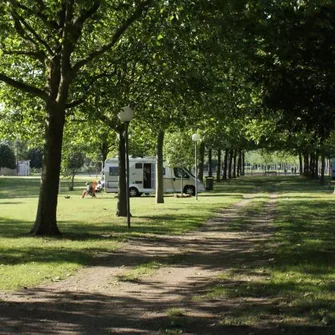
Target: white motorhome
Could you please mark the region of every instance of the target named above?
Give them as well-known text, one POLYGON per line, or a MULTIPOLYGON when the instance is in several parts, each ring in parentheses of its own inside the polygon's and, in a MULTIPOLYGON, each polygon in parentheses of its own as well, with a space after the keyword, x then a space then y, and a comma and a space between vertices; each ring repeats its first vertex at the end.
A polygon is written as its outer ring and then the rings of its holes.
MULTIPOLYGON (((151 157, 144 158, 129 158, 129 195, 133 197, 140 196, 144 193, 147 194, 155 192, 155 188, 156 178, 155 174, 156 162, 155 158, 151 157)), ((190 171, 184 168, 172 167, 164 166, 163 178, 164 180, 164 193, 181 193, 181 187, 183 187, 183 193, 194 195, 195 193, 195 177, 190 171)), ((118 192, 118 181, 119 173, 118 158, 114 158, 105 160, 104 171, 104 186, 105 192, 118 192)), ((205 185, 199 180, 198 181, 197 187, 198 192, 205 192, 205 185)))

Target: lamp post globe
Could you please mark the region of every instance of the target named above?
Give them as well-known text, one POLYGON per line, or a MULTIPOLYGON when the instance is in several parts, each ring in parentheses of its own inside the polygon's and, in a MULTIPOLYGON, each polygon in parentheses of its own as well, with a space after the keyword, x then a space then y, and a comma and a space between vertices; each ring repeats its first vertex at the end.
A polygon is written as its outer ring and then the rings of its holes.
POLYGON ((195 142, 199 141, 201 138, 199 134, 196 133, 192 135, 192 140, 195 142))
POLYGON ((129 107, 131 106, 124 106, 126 107, 122 107, 120 112, 118 114, 118 118, 119 118, 121 122, 128 123, 133 119, 134 113, 133 115, 133 110, 129 107))

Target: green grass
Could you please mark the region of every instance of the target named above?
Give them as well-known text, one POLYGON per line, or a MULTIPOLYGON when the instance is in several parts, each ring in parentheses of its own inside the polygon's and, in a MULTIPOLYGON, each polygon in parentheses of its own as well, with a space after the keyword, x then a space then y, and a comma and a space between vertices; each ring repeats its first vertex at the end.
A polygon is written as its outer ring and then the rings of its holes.
POLYGON ((157 269, 161 267, 161 264, 155 261, 151 261, 153 262, 145 263, 135 267, 134 269, 130 270, 124 274, 119 276, 118 279, 121 281, 126 281, 137 282, 139 281, 141 277, 150 275, 150 274, 154 273, 157 269))
MULTIPOLYGON (((327 327, 335 325, 335 225, 334 221, 335 213, 335 197, 326 186, 321 186, 318 182, 289 177, 276 177, 276 184, 274 188, 278 194, 276 208, 273 237, 265 242, 256 243, 254 251, 239 256, 239 260, 228 270, 224 271, 213 286, 208 289, 207 294, 200 297, 196 297, 196 301, 210 299, 235 300, 242 306, 237 309, 233 309, 221 315, 221 324, 227 326, 261 326, 267 324, 280 323, 282 327, 296 327, 294 334, 305 334, 307 327, 327 327), (298 326, 306 327, 298 332, 298 326)), ((257 213, 262 213, 262 200, 257 205, 253 203, 246 208, 241 209, 244 213, 243 218, 236 223, 232 222, 228 228, 232 231, 246 232, 247 228, 248 217, 255 209, 257 213)), ((265 180, 264 186, 268 189, 270 177, 265 180)))
MULTIPOLYGON (((221 325, 259 327, 279 324, 284 329, 293 329, 294 334, 307 334, 310 326, 325 329, 335 326, 335 231, 334 223, 335 211, 333 190, 314 181, 307 181, 303 178, 288 176, 247 177, 216 184, 213 192, 201 193, 197 202, 194 198, 176 198, 166 195, 164 204, 157 205, 153 196, 131 199, 131 230, 126 228, 126 219, 116 217, 116 199, 114 194, 106 194, 96 199, 80 197, 85 180, 79 180, 73 192, 67 192, 66 180, 59 195, 58 222, 63 235, 58 238, 31 237, 28 233, 34 222, 37 206, 39 181, 35 178, 0 178, 0 290, 4 291, 33 286, 45 281, 60 280, 72 274, 81 267, 92 264, 96 255, 102 253, 111 253, 131 237, 155 238, 164 235, 180 234, 198 228, 209 218, 215 216, 220 209, 226 208, 241 200, 246 193, 255 195, 247 206, 241 208, 238 217, 232 219, 225 227, 227 232, 248 234, 253 223, 249 217, 261 217, 267 213, 266 205, 272 192, 277 193, 273 236, 265 241, 256 241, 253 250, 233 251, 231 263, 223 265, 226 270, 207 288, 207 293, 194 298, 194 303, 205 301, 232 301, 231 307, 218 315, 221 325), (64 195, 71 195, 68 200, 64 195)), ((138 281, 162 266, 178 264, 185 261, 188 255, 182 254, 139 264, 124 275, 120 280, 138 281)), ((178 334, 185 321, 185 317, 178 309, 166 312, 171 321, 171 326, 161 331, 165 334, 178 334)))
POLYGON ((155 204, 155 197, 131 198, 131 230, 127 229, 126 218, 115 217, 117 202, 115 194, 108 194, 98 195, 96 199, 88 197, 82 200, 80 196, 87 179, 81 178, 75 183, 75 191, 69 193, 66 180, 62 180, 61 190, 58 201, 58 225, 63 235, 57 238, 32 237, 28 233, 34 223, 37 207, 39 188, 39 177, 0 177, 0 280, 0 290, 10 291, 25 287, 29 287, 53 280, 59 280, 73 273, 80 268, 91 264, 97 254, 102 253, 110 253, 117 248, 122 247, 122 243, 132 236, 143 236, 154 239, 156 235, 173 234, 180 234, 199 227, 210 217, 215 216, 217 211, 241 199, 242 194, 224 195, 221 187, 216 192, 201 194, 196 202, 194 198, 176 198, 171 195, 167 196, 164 204, 155 204))

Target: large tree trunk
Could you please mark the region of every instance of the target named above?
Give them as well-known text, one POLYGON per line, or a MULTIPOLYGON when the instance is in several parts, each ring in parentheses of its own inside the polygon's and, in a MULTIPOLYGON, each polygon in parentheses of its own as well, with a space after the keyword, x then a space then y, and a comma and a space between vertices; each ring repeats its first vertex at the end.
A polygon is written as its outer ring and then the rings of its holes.
POLYGON ((122 124, 118 130, 119 130, 119 144, 118 148, 119 168, 118 193, 118 197, 117 208, 116 216, 123 217, 127 217, 127 210, 126 187, 126 163, 125 154, 126 156, 125 149, 125 139, 123 135, 124 131, 124 124, 122 124))
POLYGON ((59 235, 60 232, 57 226, 57 209, 59 186, 59 181, 61 161, 61 154, 65 116, 65 108, 61 107, 55 103, 48 103, 47 106, 48 120, 45 131, 45 138, 43 163, 39 199, 37 213, 35 223, 30 233, 37 235, 59 235))
POLYGON ((324 155, 322 155, 321 158, 321 168, 320 183, 323 184, 324 184, 325 178, 325 174, 326 160, 324 155))
POLYGON ((304 153, 303 158, 304 160, 304 164, 303 162, 304 166, 303 171, 304 176, 308 177, 309 175, 309 155, 306 153, 304 153))
MULTIPOLYGON (((100 146, 100 151, 102 162, 103 165, 104 163, 107 158, 107 156, 109 151, 109 147, 106 137, 104 140, 103 138, 100 146)), ((102 167, 103 169, 103 166, 102 167)))
POLYGON ((200 143, 199 154, 199 160, 198 167, 194 167, 197 168, 198 168, 198 173, 197 175, 198 179, 202 181, 203 183, 204 170, 204 166, 205 148, 205 143, 201 141, 200 143))
POLYGON ((223 178, 225 181, 228 177, 227 178, 228 162, 229 150, 227 149, 225 149, 224 163, 223 172, 223 178))
POLYGON ((312 155, 314 156, 313 171, 312 178, 314 179, 318 179, 319 177, 319 155, 317 154, 312 155))
POLYGON ((156 203, 164 203, 164 188, 163 169, 163 149, 164 137, 164 133, 163 131, 159 131, 157 138, 156 155, 156 203))
POLYGON ((315 160, 315 156, 312 152, 312 154, 310 154, 309 165, 308 169, 309 171, 309 176, 312 180, 314 173, 314 166, 315 160))
POLYGON ((233 172, 233 178, 236 178, 237 164, 237 151, 236 148, 233 152, 233 169, 232 174, 233 172))
POLYGON ((241 154, 242 156, 241 150, 238 150, 237 165, 237 177, 240 177, 241 173, 241 154))
POLYGON ((302 155, 303 154, 299 153, 299 174, 302 175, 303 173, 303 162, 302 155))
POLYGON ((218 181, 220 181, 221 177, 221 149, 218 149, 217 156, 217 164, 216 179, 218 181))
POLYGON ((232 174, 233 158, 233 151, 231 148, 229 151, 229 155, 228 170, 228 178, 230 179, 232 178, 232 174))
POLYGON ((212 170, 212 150, 210 147, 208 150, 208 176, 211 177, 212 177, 212 173, 213 175, 212 170))

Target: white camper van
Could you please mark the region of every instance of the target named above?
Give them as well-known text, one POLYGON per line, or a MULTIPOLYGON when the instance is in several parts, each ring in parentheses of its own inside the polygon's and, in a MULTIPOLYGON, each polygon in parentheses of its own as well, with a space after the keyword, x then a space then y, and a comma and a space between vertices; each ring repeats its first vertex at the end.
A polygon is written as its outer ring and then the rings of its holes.
MULTIPOLYGON (((148 157, 146 158, 129 158, 129 195, 133 197, 140 196, 144 193, 147 194, 155 192, 155 184, 156 180, 155 173, 156 162, 155 158, 148 157)), ((187 194, 194 195, 195 193, 195 178, 191 172, 184 168, 164 167, 163 177, 164 179, 164 193, 181 193, 181 188, 183 185, 183 192, 187 194)), ((113 158, 105 160, 104 173, 104 184, 105 192, 118 192, 118 179, 119 173, 118 162, 118 158, 113 158)), ((205 192, 205 185, 198 179, 198 192, 205 192)))

